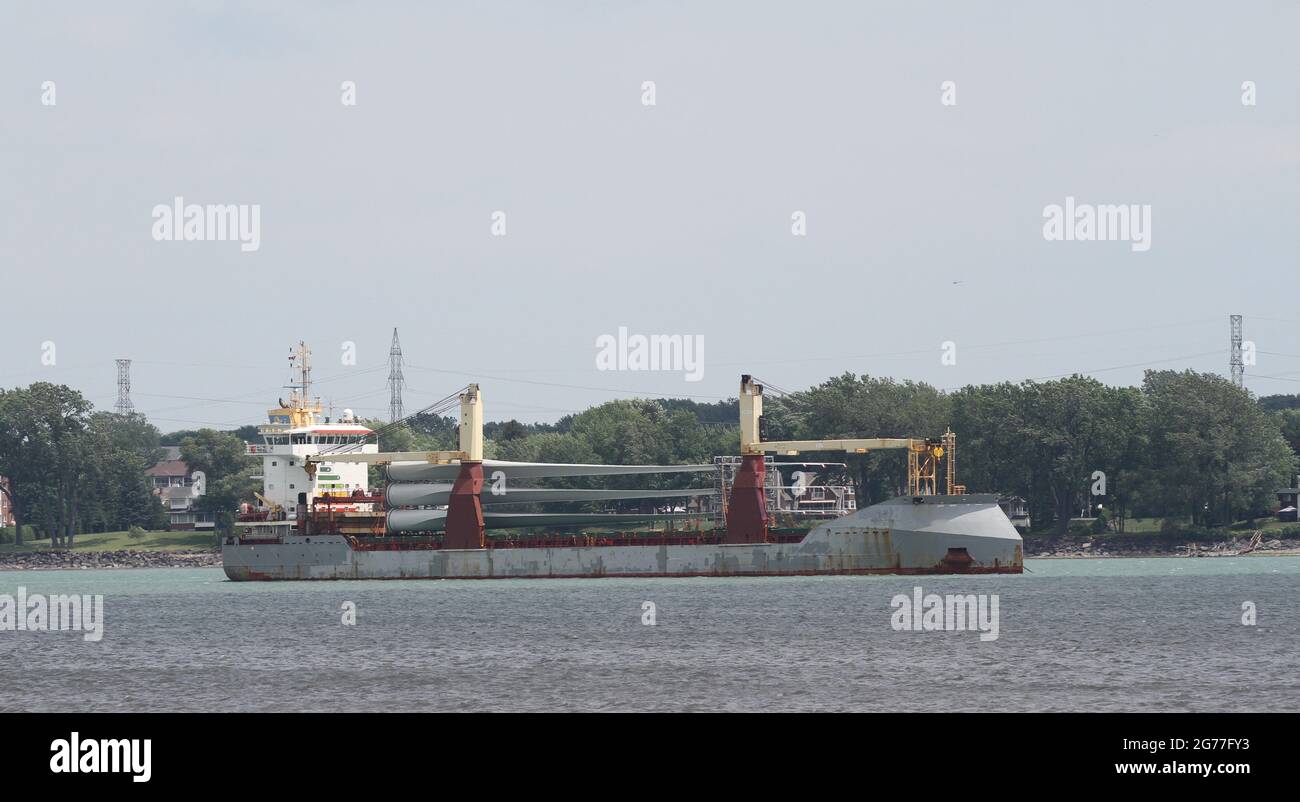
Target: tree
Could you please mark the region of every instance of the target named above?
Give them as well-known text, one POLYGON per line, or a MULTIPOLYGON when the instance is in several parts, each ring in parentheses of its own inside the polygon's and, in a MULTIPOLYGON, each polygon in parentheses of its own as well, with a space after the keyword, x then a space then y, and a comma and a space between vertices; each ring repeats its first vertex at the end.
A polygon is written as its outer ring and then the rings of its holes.
POLYGON ((1111 388, 1089 378, 1077 376, 1051 382, 968 386, 953 394, 953 428, 958 434, 958 477, 975 489, 1018 494, 1029 500, 1033 519, 1064 534, 1075 511, 1091 501, 1125 509, 1135 496, 1146 455, 1144 421, 1145 398, 1134 388, 1111 388), (1105 476, 1105 497, 1090 498, 1097 471, 1105 476))
POLYGON ((36 432, 24 424, 31 419, 31 398, 25 390, 17 389, 10 391, 0 390, 0 474, 8 480, 0 486, 0 491, 7 497, 15 522, 15 544, 23 545, 23 527, 27 519, 30 496, 36 493, 40 485, 42 471, 38 457, 48 446, 35 437, 36 432))
POLYGON ((159 431, 138 414, 124 415, 98 411, 90 416, 87 433, 93 458, 89 462, 92 476, 83 493, 82 517, 85 521, 82 531, 117 531, 129 529, 133 526, 149 529, 162 528, 166 523, 166 513, 153 491, 145 471, 156 463, 161 454, 158 446, 160 439, 159 431))
POLYGON ((499 442, 523 438, 528 435, 528 428, 516 420, 513 419, 496 425, 496 430, 492 435, 488 435, 485 425, 485 436, 490 436, 499 442))
POLYGON ((39 382, 26 388, 0 393, 0 473, 10 479, 5 492, 11 503, 19 527, 16 542, 21 544, 21 525, 33 513, 36 520, 42 520, 53 545, 61 544, 76 532, 80 489, 92 455, 85 435, 90 405, 79 393, 66 386, 39 382))
POLYGON ((958 481, 977 491, 1013 494, 1032 499, 1034 473, 1025 448, 1027 391, 1023 386, 1005 382, 994 385, 967 386, 952 394, 952 428, 958 435, 956 456, 958 481))
MULTIPOLYGON (((929 384, 861 376, 845 373, 806 391, 793 393, 784 398, 765 401, 764 416, 768 431, 767 439, 823 439, 865 437, 916 438, 937 437, 943 433, 951 416, 951 400, 929 384)), ((857 486, 858 503, 873 503, 904 491, 907 485, 907 459, 900 451, 830 457, 845 460, 857 486)))
POLYGON ((1271 412, 1281 410, 1293 410, 1300 409, 1300 395, 1275 395, 1265 396, 1258 399, 1258 404, 1264 409, 1271 412))
POLYGON ((1282 409, 1272 413, 1284 437, 1295 453, 1300 454, 1300 408, 1282 409))
POLYGON ((1186 515, 1197 525, 1225 524, 1264 512, 1272 501, 1272 492, 1294 473, 1297 460, 1274 416, 1270 416, 1250 395, 1221 376, 1190 371, 1147 371, 1142 387, 1150 405, 1150 447, 1153 463, 1149 478, 1152 498, 1166 515, 1186 515))
POLYGON ((191 471, 202 472, 203 493, 196 501, 196 510, 215 513, 215 531, 229 532, 233 524, 235 511, 241 502, 252 500, 256 482, 250 478, 255 466, 254 460, 247 455, 246 443, 232 433, 203 429, 181 442, 181 456, 191 471))

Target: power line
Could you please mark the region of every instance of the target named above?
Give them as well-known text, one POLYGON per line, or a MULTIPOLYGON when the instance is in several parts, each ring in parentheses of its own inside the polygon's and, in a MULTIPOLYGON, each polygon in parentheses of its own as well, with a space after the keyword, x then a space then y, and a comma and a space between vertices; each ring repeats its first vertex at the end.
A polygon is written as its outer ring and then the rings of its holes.
MULTIPOLYGON (((1172 323, 1088 333, 968 345, 963 345, 963 350, 978 350, 1020 345, 1024 345, 1127 334, 1201 324, 1219 318, 1203 318, 1172 323)), ((931 348, 904 351, 875 353, 871 354, 805 356, 796 359, 782 360, 750 360, 743 362, 710 362, 715 366, 797 364, 813 361, 885 358, 933 354, 936 349, 931 348)))
POLYGON ((1031 381, 1047 380, 1071 376, 1076 374, 1085 375, 1123 369, 1169 363, 1213 355, 1221 354, 1223 352, 1215 350, 1157 360, 1113 366, 1109 367, 1082 371, 1075 371, 1047 376, 1031 378, 1031 381))
POLYGON ((569 389, 578 389, 617 395, 658 395, 662 397, 687 398, 695 399, 699 398, 725 400, 729 396, 684 394, 678 393, 655 393, 650 391, 628 390, 622 390, 598 387, 531 380, 515 379, 497 376, 489 376, 481 373, 429 368, 407 363, 407 367, 431 372, 474 377, 490 380, 569 389))
MULTIPOLYGON (((246 404, 251 403, 260 404, 265 402, 257 401, 252 402, 241 400, 257 396, 265 397, 283 389, 283 384, 260 390, 255 390, 228 398, 210 398, 186 396, 169 396, 157 395, 163 397, 205 401, 211 403, 239 403, 246 404)), ((379 365, 374 367, 357 370, 351 370, 329 375, 323 378, 314 379, 313 383, 317 385, 336 380, 373 373, 383 369, 385 365, 379 365)), ((189 409, 209 404, 195 404, 177 405, 158 409, 153 412, 162 412, 189 409)))
MULTIPOLYGON (((1221 354, 1223 352, 1216 350, 1185 355, 1158 360, 1153 360, 1088 370, 1078 370, 1051 375, 1025 378, 1019 381, 1043 381, 1079 375, 1087 376, 1092 374, 1138 367, 1146 367, 1208 356, 1221 354)), ((939 388, 943 392, 953 392, 960 389, 960 387, 939 388)))
POLYGON ((451 394, 410 415, 380 427, 363 436, 359 442, 342 444, 337 445, 321 453, 326 454, 349 453, 360 448, 373 438, 374 442, 378 443, 381 438, 394 430, 405 427, 416 420, 426 416, 438 416, 448 411, 459 403, 460 395, 469 390, 468 385, 455 391, 451 394))

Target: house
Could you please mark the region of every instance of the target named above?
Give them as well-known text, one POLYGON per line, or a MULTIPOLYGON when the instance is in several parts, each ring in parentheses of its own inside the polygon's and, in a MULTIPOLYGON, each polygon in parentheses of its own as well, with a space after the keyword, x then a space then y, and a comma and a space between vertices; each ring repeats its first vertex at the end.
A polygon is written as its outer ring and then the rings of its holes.
MULTIPOLYGON (((8 496, 2 491, 0 491, 0 528, 15 526, 15 520, 8 496)), ((8 480, 0 476, 0 485, 7 485, 8 480)))
POLYGON ((1031 527, 1031 520, 1027 500, 1018 496, 1004 496, 999 499, 999 505, 1010 520, 1013 526, 1022 533, 1028 532, 1031 527))
POLYGON ((214 528, 214 517, 212 513, 200 512, 194 509, 199 494, 188 466, 181 458, 179 446, 163 446, 164 455, 157 464, 146 470, 146 475, 151 481, 154 493, 168 512, 168 529, 172 531, 203 529, 210 530, 214 528))
MULTIPOLYGON (((1280 508, 1276 513, 1278 520, 1285 522, 1295 522, 1299 519, 1297 512, 1300 508, 1300 487, 1281 488, 1276 492, 1279 502, 1280 508)), ((1300 486, 1300 476, 1296 476, 1296 483, 1300 486)))

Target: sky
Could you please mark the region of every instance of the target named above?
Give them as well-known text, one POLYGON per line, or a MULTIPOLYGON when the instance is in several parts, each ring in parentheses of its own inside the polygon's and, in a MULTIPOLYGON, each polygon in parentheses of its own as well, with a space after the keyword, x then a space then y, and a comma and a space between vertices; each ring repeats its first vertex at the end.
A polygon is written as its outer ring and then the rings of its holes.
POLYGON ((919 4, 850 2, 68 3, 0 3, 0 388, 51 380, 78 388, 101 410, 116 402, 116 358, 132 358, 132 403, 162 430, 261 423, 289 377, 285 355, 301 339, 313 349, 317 390, 335 410, 386 418, 389 342, 396 327, 404 350, 407 413, 478 381, 488 418, 546 422, 617 397, 688 397, 708 402, 735 396, 741 372, 793 391, 847 372, 927 382, 941 388, 1085 373, 1111 384, 1139 384, 1145 368, 1228 371, 1229 314, 1240 314, 1255 355, 1245 385, 1259 395, 1300 392, 1300 47, 1300 4, 1293 2, 942 2, 919 4), (258 207, 258 249, 228 240, 158 240, 154 207, 188 203, 258 207), (1148 243, 1047 239, 1044 210, 1069 203, 1149 208, 1148 243), (703 341, 699 370, 600 370, 596 342, 619 331, 703 341))

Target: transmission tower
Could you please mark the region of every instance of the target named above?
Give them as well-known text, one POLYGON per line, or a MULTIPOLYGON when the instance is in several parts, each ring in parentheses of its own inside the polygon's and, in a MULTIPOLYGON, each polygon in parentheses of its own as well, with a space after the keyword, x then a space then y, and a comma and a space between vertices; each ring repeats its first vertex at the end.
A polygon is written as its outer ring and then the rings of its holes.
POLYGON ((130 391, 131 387, 130 372, 131 359, 116 359, 117 373, 118 394, 115 409, 115 413, 126 415, 134 412, 133 404, 130 398, 130 391))
POLYGON ((1239 388, 1243 388, 1244 370, 1242 355, 1242 315, 1230 315, 1230 322, 1231 337, 1230 344, 1230 365, 1231 379, 1234 385, 1239 388))
POLYGON ((390 372, 388 381, 390 390, 390 422, 400 421, 404 417, 402 397, 402 391, 404 384, 404 379, 402 371, 402 353, 397 329, 394 328, 390 352, 390 372))

